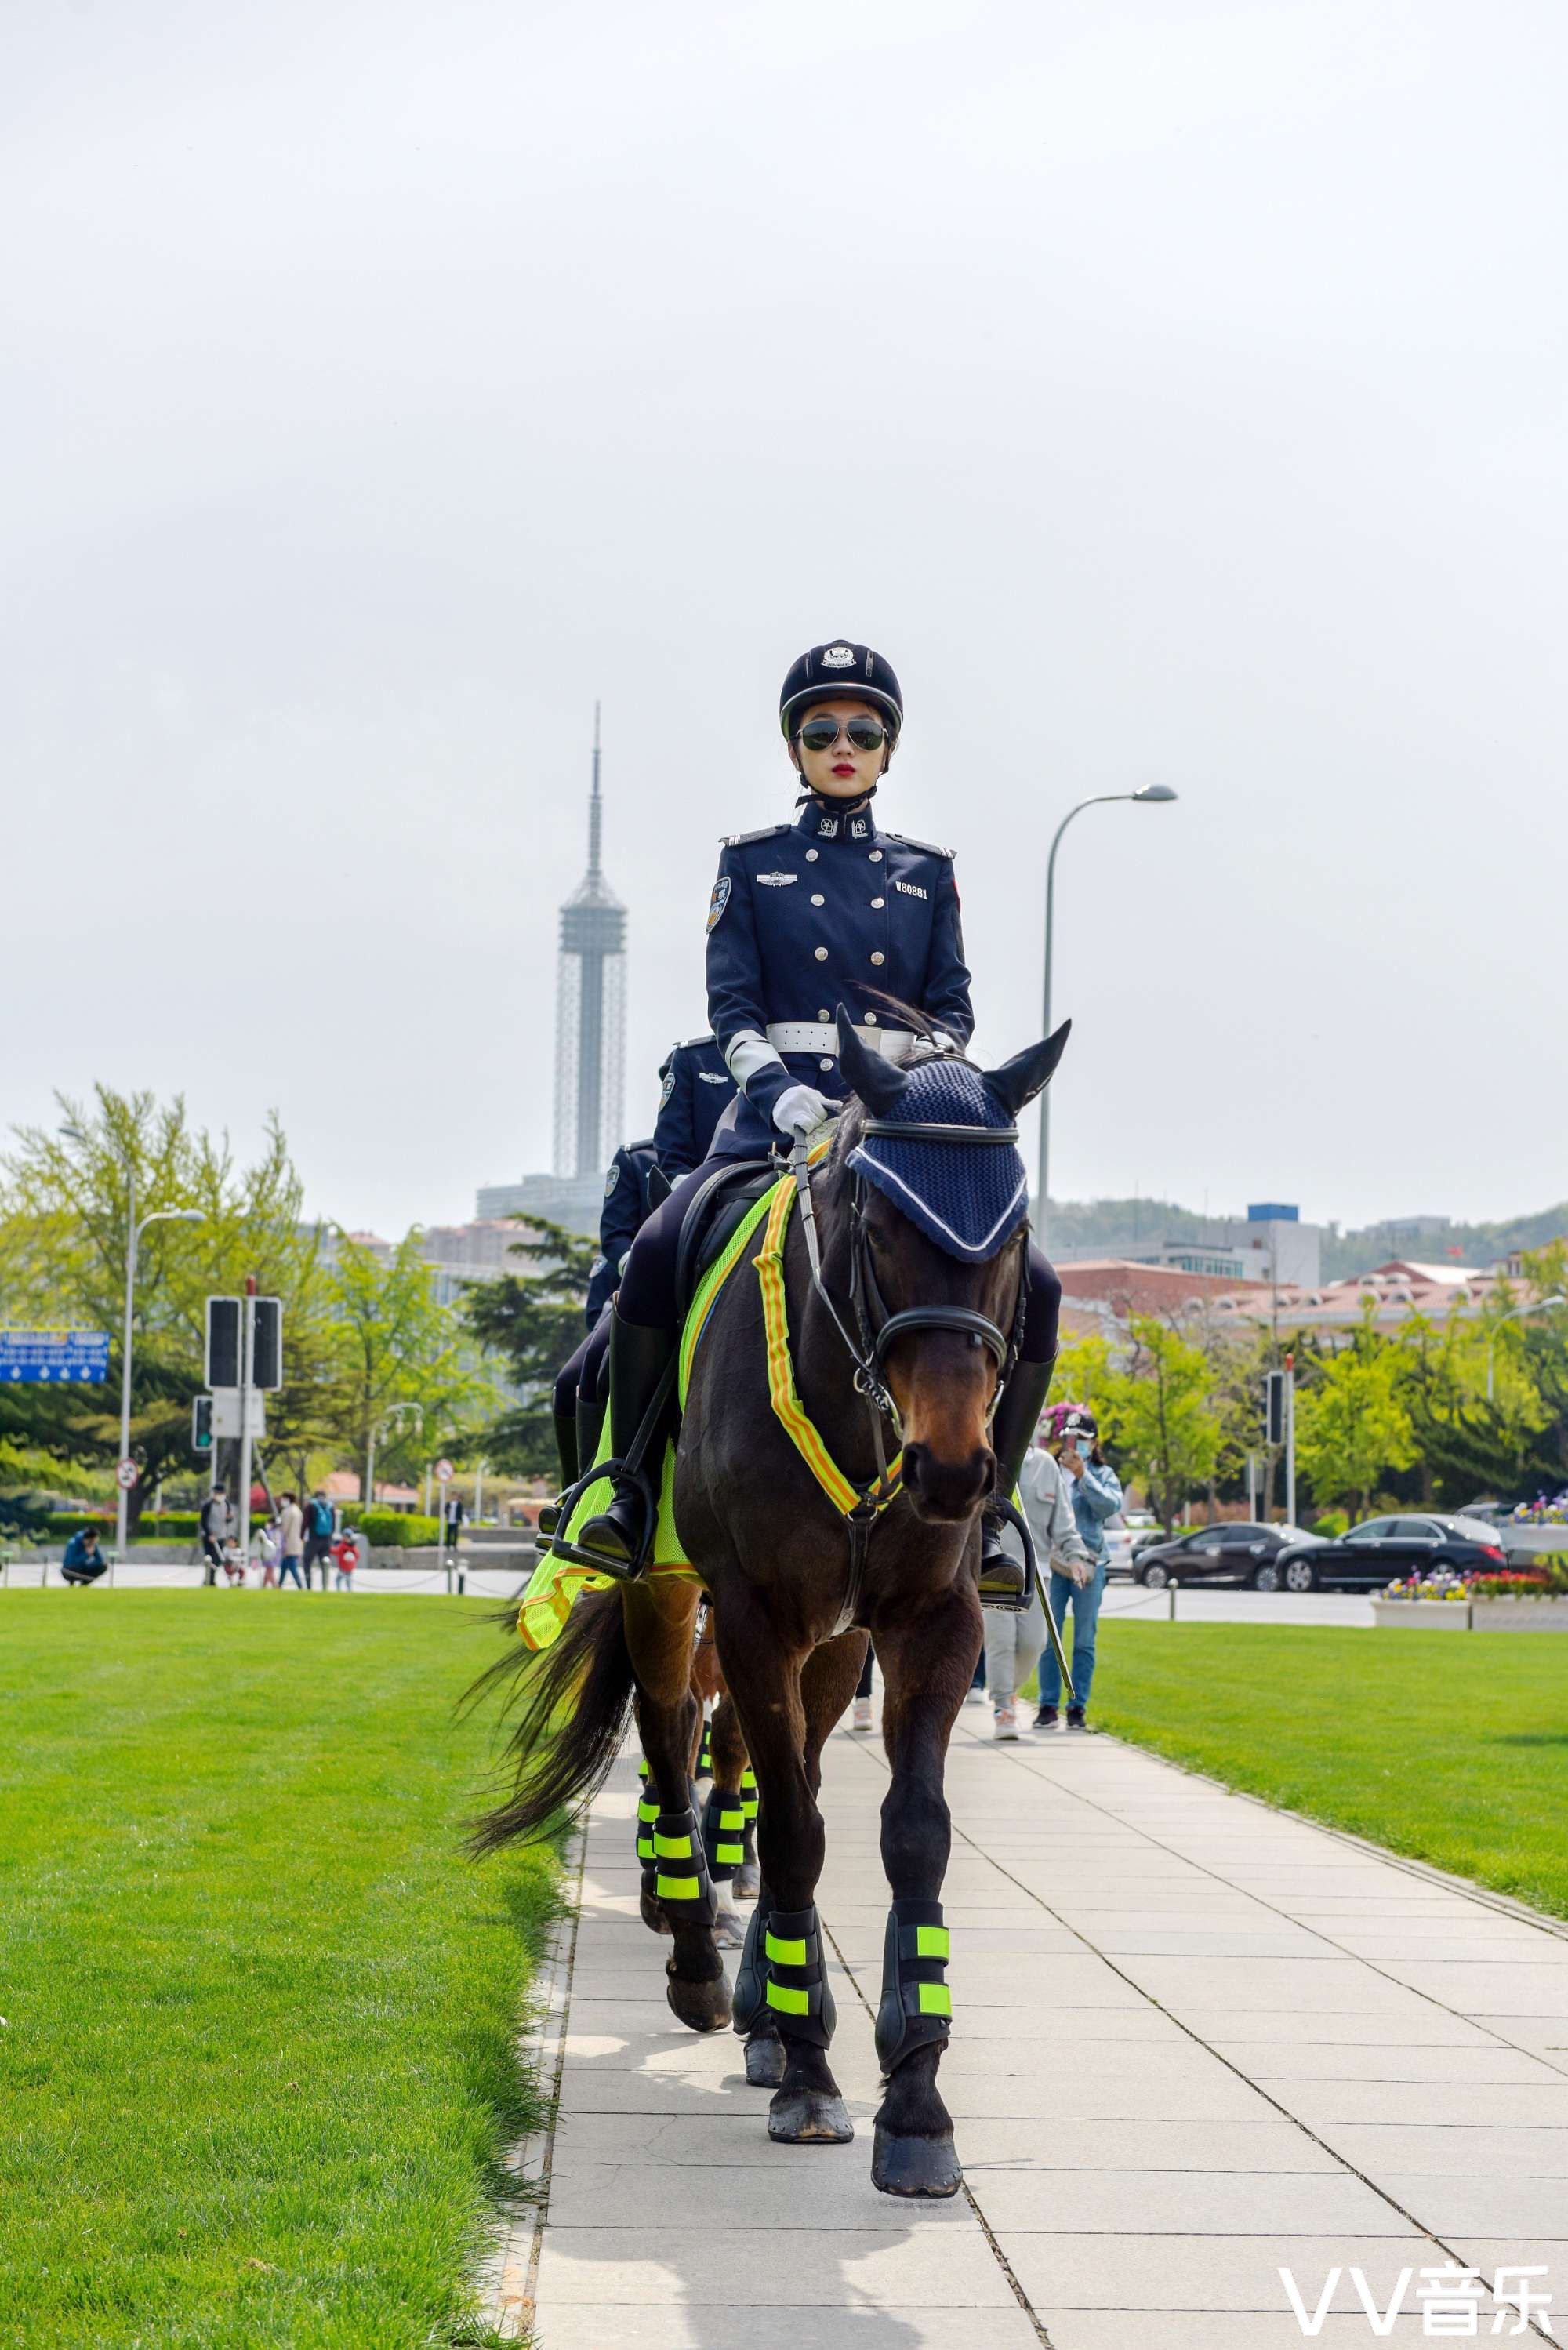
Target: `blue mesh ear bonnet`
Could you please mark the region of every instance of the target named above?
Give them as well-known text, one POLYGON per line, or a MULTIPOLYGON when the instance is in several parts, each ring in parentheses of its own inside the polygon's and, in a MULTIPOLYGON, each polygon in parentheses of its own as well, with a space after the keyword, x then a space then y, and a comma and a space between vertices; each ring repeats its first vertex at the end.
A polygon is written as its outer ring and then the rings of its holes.
MULTIPOLYGON (((912 1223, 948 1253, 968 1263, 980 1263, 995 1254, 1027 1211, 1027 1175, 1016 1145, 905 1140, 891 1133, 865 1137, 848 1155, 848 1165, 878 1189, 912 1223)), ((958 1059, 942 1055, 911 1065, 904 1090, 884 1116, 888 1123, 936 1123, 1005 1128, 1014 1118, 992 1094, 979 1069, 958 1059)))

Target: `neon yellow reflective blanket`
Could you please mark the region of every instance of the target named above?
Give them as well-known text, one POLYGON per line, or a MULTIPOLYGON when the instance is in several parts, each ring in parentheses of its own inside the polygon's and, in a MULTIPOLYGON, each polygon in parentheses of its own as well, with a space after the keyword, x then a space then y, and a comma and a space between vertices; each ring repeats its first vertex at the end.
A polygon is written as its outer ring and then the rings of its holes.
MULTIPOLYGON (((546 1648, 558 1638, 579 1591, 612 1588, 615 1579, 545 1553, 540 1561, 519 1604, 518 1630, 526 1646, 536 1650, 546 1648)), ((715 1298, 765 1220, 777 1191, 794 1189, 793 1179, 785 1177, 750 1208, 725 1248, 701 1281, 681 1336, 677 1393, 683 1409, 698 1346, 715 1298)), ((695 1573, 680 1545, 673 1517, 674 1447, 666 1446, 650 1575, 692 1577, 695 1573)), ((584 1523, 608 1505, 612 1491, 608 1480, 599 1480, 584 1491, 564 1532, 567 1540, 574 1540, 584 1523)), ((610 1457, 610 1434, 607 1413, 596 1459, 610 1457)))

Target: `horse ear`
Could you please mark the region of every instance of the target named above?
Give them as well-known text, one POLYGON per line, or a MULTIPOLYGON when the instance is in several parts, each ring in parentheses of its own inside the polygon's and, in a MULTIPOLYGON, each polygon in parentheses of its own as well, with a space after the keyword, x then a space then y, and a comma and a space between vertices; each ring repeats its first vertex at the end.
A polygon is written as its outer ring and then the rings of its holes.
POLYGON ((907 1073, 892 1062, 868 1049, 857 1035, 843 1004, 836 1009, 839 1066, 850 1087, 874 1116, 884 1116, 894 1107, 908 1083, 907 1073))
POLYGON ((1042 1091, 1053 1075, 1067 1042, 1072 1024, 1068 1019, 1045 1041, 1015 1055, 999 1068, 985 1074, 985 1082, 1013 1117, 1042 1091))

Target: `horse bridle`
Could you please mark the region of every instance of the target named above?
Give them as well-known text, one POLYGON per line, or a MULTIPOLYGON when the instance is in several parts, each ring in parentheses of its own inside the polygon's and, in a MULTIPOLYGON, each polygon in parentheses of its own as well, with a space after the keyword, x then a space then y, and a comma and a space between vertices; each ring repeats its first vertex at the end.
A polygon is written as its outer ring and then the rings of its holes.
MULTIPOLYGON (((999 1376, 985 1418, 988 1430, 1019 1358, 1028 1304, 1027 1262, 1021 1258, 1011 1334, 976 1309, 949 1305, 918 1306, 889 1314, 875 1278, 866 1211, 866 1179, 855 1170, 850 1206, 851 1279, 849 1303, 856 1327, 851 1333, 824 1281, 806 1146, 797 1141, 789 1157, 803 1222, 812 1282, 855 1365, 854 1384, 867 1403, 879 1472, 847 1518, 851 1552, 849 1577, 839 1628, 855 1619, 869 1534, 888 1481, 883 1416, 898 1430, 898 1410, 885 1376, 885 1359, 894 1343, 919 1331, 942 1330, 963 1336, 992 1352, 999 1376)), ((866 1118, 862 1136, 888 1135, 901 1140, 958 1145, 1016 1143, 1017 1127, 979 1128, 958 1124, 866 1118)))

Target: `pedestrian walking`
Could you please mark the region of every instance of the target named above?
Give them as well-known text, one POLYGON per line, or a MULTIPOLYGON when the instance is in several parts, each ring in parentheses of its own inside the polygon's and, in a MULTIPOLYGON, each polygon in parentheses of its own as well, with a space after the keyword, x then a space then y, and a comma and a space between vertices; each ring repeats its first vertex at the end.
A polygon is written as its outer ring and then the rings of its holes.
POLYGON ((69 1539, 62 1557, 62 1578, 69 1587, 85 1587, 97 1580, 106 1572, 108 1562, 100 1552, 99 1533, 95 1527, 81 1528, 69 1539))
MULTIPOLYGON (((1068 1492, 1075 1524, 1092 1565, 1092 1573, 1083 1585, 1053 1568, 1047 1601, 1060 1630, 1070 1603, 1075 1618, 1066 1726, 1069 1732, 1083 1732, 1095 1667, 1097 1621, 1109 1564, 1104 1524, 1123 1504, 1123 1488, 1115 1471, 1106 1461, 1093 1414, 1082 1406, 1057 1406, 1048 1417, 1053 1430, 1050 1443, 1068 1492)), ((1061 1679, 1054 1649, 1047 1648, 1041 1657, 1039 1670, 1040 1702, 1034 1724, 1037 1730, 1055 1730, 1059 1717, 1061 1679)))
POLYGON ((252 1544, 260 1573, 260 1588, 277 1588, 280 1549, 275 1523, 268 1523, 260 1528, 252 1544))
POLYGON ((277 1534, 280 1558, 279 1572, 279 1589, 286 1585, 291 1576, 302 1592, 306 1587, 301 1573, 304 1533, 304 1519, 295 1493, 286 1491, 281 1494, 277 1523, 277 1534))
POLYGON ((1054 1575, 1065 1575, 1075 1589, 1086 1585, 1094 1573, 1093 1561, 1077 1526, 1064 1475, 1041 1438, 1022 1466, 1017 1490, 1034 1545, 1038 1580, 1028 1608, 1020 1613, 986 1612, 984 1652, 993 1711, 993 1734, 998 1741, 1016 1742, 1021 1735, 1016 1695, 1038 1664, 1048 1642, 1044 1595, 1054 1575))
POLYGON ((335 1531, 335 1513, 322 1486, 317 1485, 304 1511, 303 1573, 305 1588, 311 1588, 312 1566, 319 1561, 322 1590, 327 1590, 328 1567, 335 1531))
POLYGON ((443 1505, 443 1536, 445 1548, 452 1551, 457 1548, 465 1513, 461 1498, 450 1492, 443 1505))
POLYGON ((218 1569, 223 1565, 225 1547, 231 1529, 231 1513, 224 1488, 220 1484, 215 1484, 199 1513, 199 1529, 204 1562, 203 1587, 215 1587, 218 1569))

